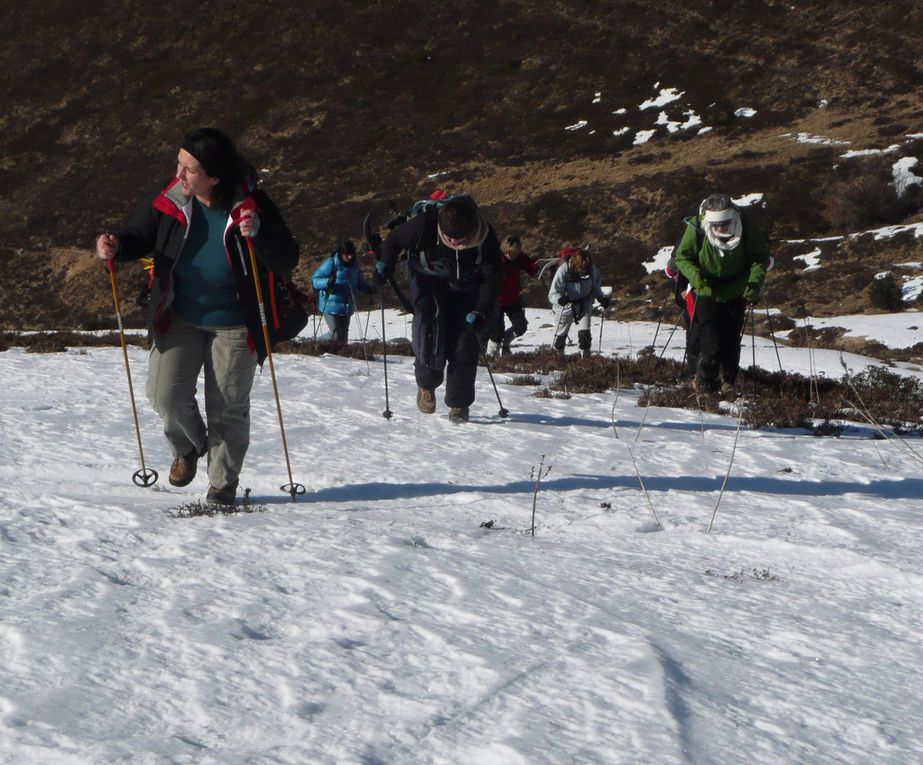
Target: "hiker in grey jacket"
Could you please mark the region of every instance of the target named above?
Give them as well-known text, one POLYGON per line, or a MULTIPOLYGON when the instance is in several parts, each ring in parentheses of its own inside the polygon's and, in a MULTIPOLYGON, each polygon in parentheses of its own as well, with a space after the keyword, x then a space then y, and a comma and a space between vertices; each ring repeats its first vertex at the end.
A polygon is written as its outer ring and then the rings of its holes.
POLYGON ((563 354, 571 325, 576 323, 578 328, 578 345, 583 358, 589 357, 591 346, 590 319, 594 298, 604 309, 610 306, 611 300, 602 290, 600 274, 586 251, 567 246, 559 252, 562 262, 555 273, 548 295, 556 320, 554 346, 559 354, 563 354))

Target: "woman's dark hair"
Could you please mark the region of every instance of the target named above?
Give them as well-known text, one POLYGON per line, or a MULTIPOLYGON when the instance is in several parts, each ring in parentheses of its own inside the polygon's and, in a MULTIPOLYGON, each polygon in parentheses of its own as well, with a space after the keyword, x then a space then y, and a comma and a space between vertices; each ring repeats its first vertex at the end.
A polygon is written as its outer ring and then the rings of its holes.
POLYGON ((254 168, 239 154, 233 141, 224 133, 216 128, 202 127, 187 133, 183 139, 181 147, 195 158, 210 177, 220 179, 214 188, 215 201, 224 209, 230 209, 236 192, 242 183, 255 186, 257 179, 257 174, 254 168))

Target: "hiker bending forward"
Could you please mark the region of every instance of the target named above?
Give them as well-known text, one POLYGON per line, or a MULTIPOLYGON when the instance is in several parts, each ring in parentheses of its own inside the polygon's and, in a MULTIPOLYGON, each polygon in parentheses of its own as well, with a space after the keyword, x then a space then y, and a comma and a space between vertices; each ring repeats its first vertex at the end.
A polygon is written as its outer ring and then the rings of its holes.
POLYGON ((432 205, 392 230, 382 245, 382 258, 376 266, 376 278, 382 282, 392 277, 399 254, 407 251, 413 312, 412 345, 415 358, 414 370, 418 387, 417 406, 423 413, 435 412, 435 389, 446 381, 445 403, 450 409, 449 418, 456 423, 467 421, 475 395, 475 381, 480 348, 477 334, 494 309, 500 284, 499 243, 494 230, 469 195, 450 197, 442 206, 432 205))
POLYGON ((268 270, 289 274, 298 262, 298 247, 276 207, 263 191, 255 189, 256 175, 252 167, 239 155, 231 139, 215 128, 202 128, 186 134, 178 151, 175 177, 145 201, 118 234, 101 234, 96 240, 96 255, 106 260, 129 261, 153 254, 154 278, 148 316, 151 345, 147 390, 148 398, 163 421, 164 432, 174 456, 168 479, 173 486, 185 486, 195 478, 199 457, 208 454, 208 502, 233 505, 250 435, 250 395, 256 368, 267 355, 248 248, 252 242, 261 278, 268 270), (205 424, 196 399, 197 379, 204 368, 205 424))
POLYGON ((592 343, 590 328, 590 320, 594 299, 598 301, 604 309, 610 306, 611 300, 602 290, 600 273, 591 260, 588 252, 571 247, 565 247, 560 252, 561 264, 554 275, 548 295, 555 317, 556 328, 554 342, 554 348, 558 353, 563 355, 569 331, 572 324, 576 324, 578 328, 578 346, 583 358, 589 358, 592 343))
POLYGON ((720 387, 725 394, 733 392, 738 374, 741 349, 740 343, 747 304, 758 302, 770 261, 767 242, 762 232, 732 202, 726 194, 712 194, 701 203, 699 215, 688 221, 687 228, 675 254, 676 267, 689 282, 693 298, 689 308, 690 320, 687 336, 687 354, 690 370, 694 374, 693 383, 697 390, 714 391, 720 387))

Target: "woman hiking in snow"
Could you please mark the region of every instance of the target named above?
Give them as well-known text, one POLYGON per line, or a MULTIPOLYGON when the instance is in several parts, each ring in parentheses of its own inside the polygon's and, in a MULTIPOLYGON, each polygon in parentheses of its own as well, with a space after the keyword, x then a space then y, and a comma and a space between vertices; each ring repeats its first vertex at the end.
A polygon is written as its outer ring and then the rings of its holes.
POLYGON ((172 486, 187 486, 196 475, 198 458, 207 454, 209 488, 205 499, 216 504, 233 504, 250 435, 250 394, 257 365, 266 357, 259 306, 249 260, 248 243, 252 242, 260 269, 286 274, 293 270, 299 259, 298 247, 276 206, 256 185, 256 172, 240 155, 229 137, 215 128, 200 128, 185 135, 178 151, 175 177, 148 198, 118 234, 104 233, 96 239, 96 253, 101 259, 123 262, 153 255, 154 275, 148 318, 151 341, 147 394, 156 412, 162 417, 165 435, 175 456, 168 476, 172 486), (205 424, 196 399, 197 378, 204 367, 205 424))
POLYGON ((357 308, 355 302, 356 292, 372 295, 375 291, 375 287, 367 283, 359 267, 354 242, 350 240, 344 240, 313 274, 312 282, 319 295, 318 306, 330 331, 332 340, 344 344, 348 341, 350 318, 357 308))
POLYGON ((589 358, 592 343, 590 328, 590 320, 594 299, 605 309, 611 305, 611 299, 602 292, 600 273, 592 262, 588 252, 571 247, 564 247, 559 254, 562 261, 553 278, 548 295, 555 317, 556 324, 554 347, 559 354, 563 355, 569 331, 572 324, 576 323, 578 328, 578 347, 583 358, 589 358))
POLYGON ((675 254, 676 267, 689 282, 693 294, 687 338, 687 356, 696 391, 713 392, 721 388, 722 394, 729 395, 734 391, 739 370, 740 342, 747 304, 758 302, 770 262, 767 240, 756 225, 733 204, 727 194, 712 194, 701 203, 699 215, 689 220, 687 228, 675 254))

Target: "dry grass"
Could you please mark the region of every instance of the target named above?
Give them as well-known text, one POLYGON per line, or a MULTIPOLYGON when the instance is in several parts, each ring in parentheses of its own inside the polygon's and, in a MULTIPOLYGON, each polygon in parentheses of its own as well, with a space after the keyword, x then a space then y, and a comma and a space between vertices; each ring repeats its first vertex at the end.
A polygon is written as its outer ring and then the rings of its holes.
MULTIPOLYGON (((819 435, 837 435, 841 430, 843 420, 865 421, 868 417, 899 432, 923 433, 923 382, 876 367, 836 380, 821 378, 814 381, 800 374, 772 372, 752 367, 741 370, 737 386, 745 406, 744 421, 751 427, 803 428, 819 435)), ((719 412, 721 401, 718 395, 694 395, 679 362, 657 358, 648 350, 631 359, 615 356, 595 356, 585 359, 573 355, 562 358, 550 348, 532 352, 508 354, 492 361, 491 370, 511 376, 509 385, 536 386, 535 397, 567 397, 573 394, 602 392, 618 388, 643 388, 638 404, 719 412)), ((0 351, 16 346, 38 353, 65 352, 68 348, 117 346, 121 343, 117 333, 98 335, 57 332, 28 334, 0 333, 0 351)), ((311 340, 298 340, 281 343, 275 352, 313 355, 333 354, 358 359, 381 360, 381 341, 345 345, 311 340)), ((411 344, 404 340, 387 344, 388 356, 412 356, 411 344)), ((146 348, 146 339, 129 335, 128 343, 146 348)))

